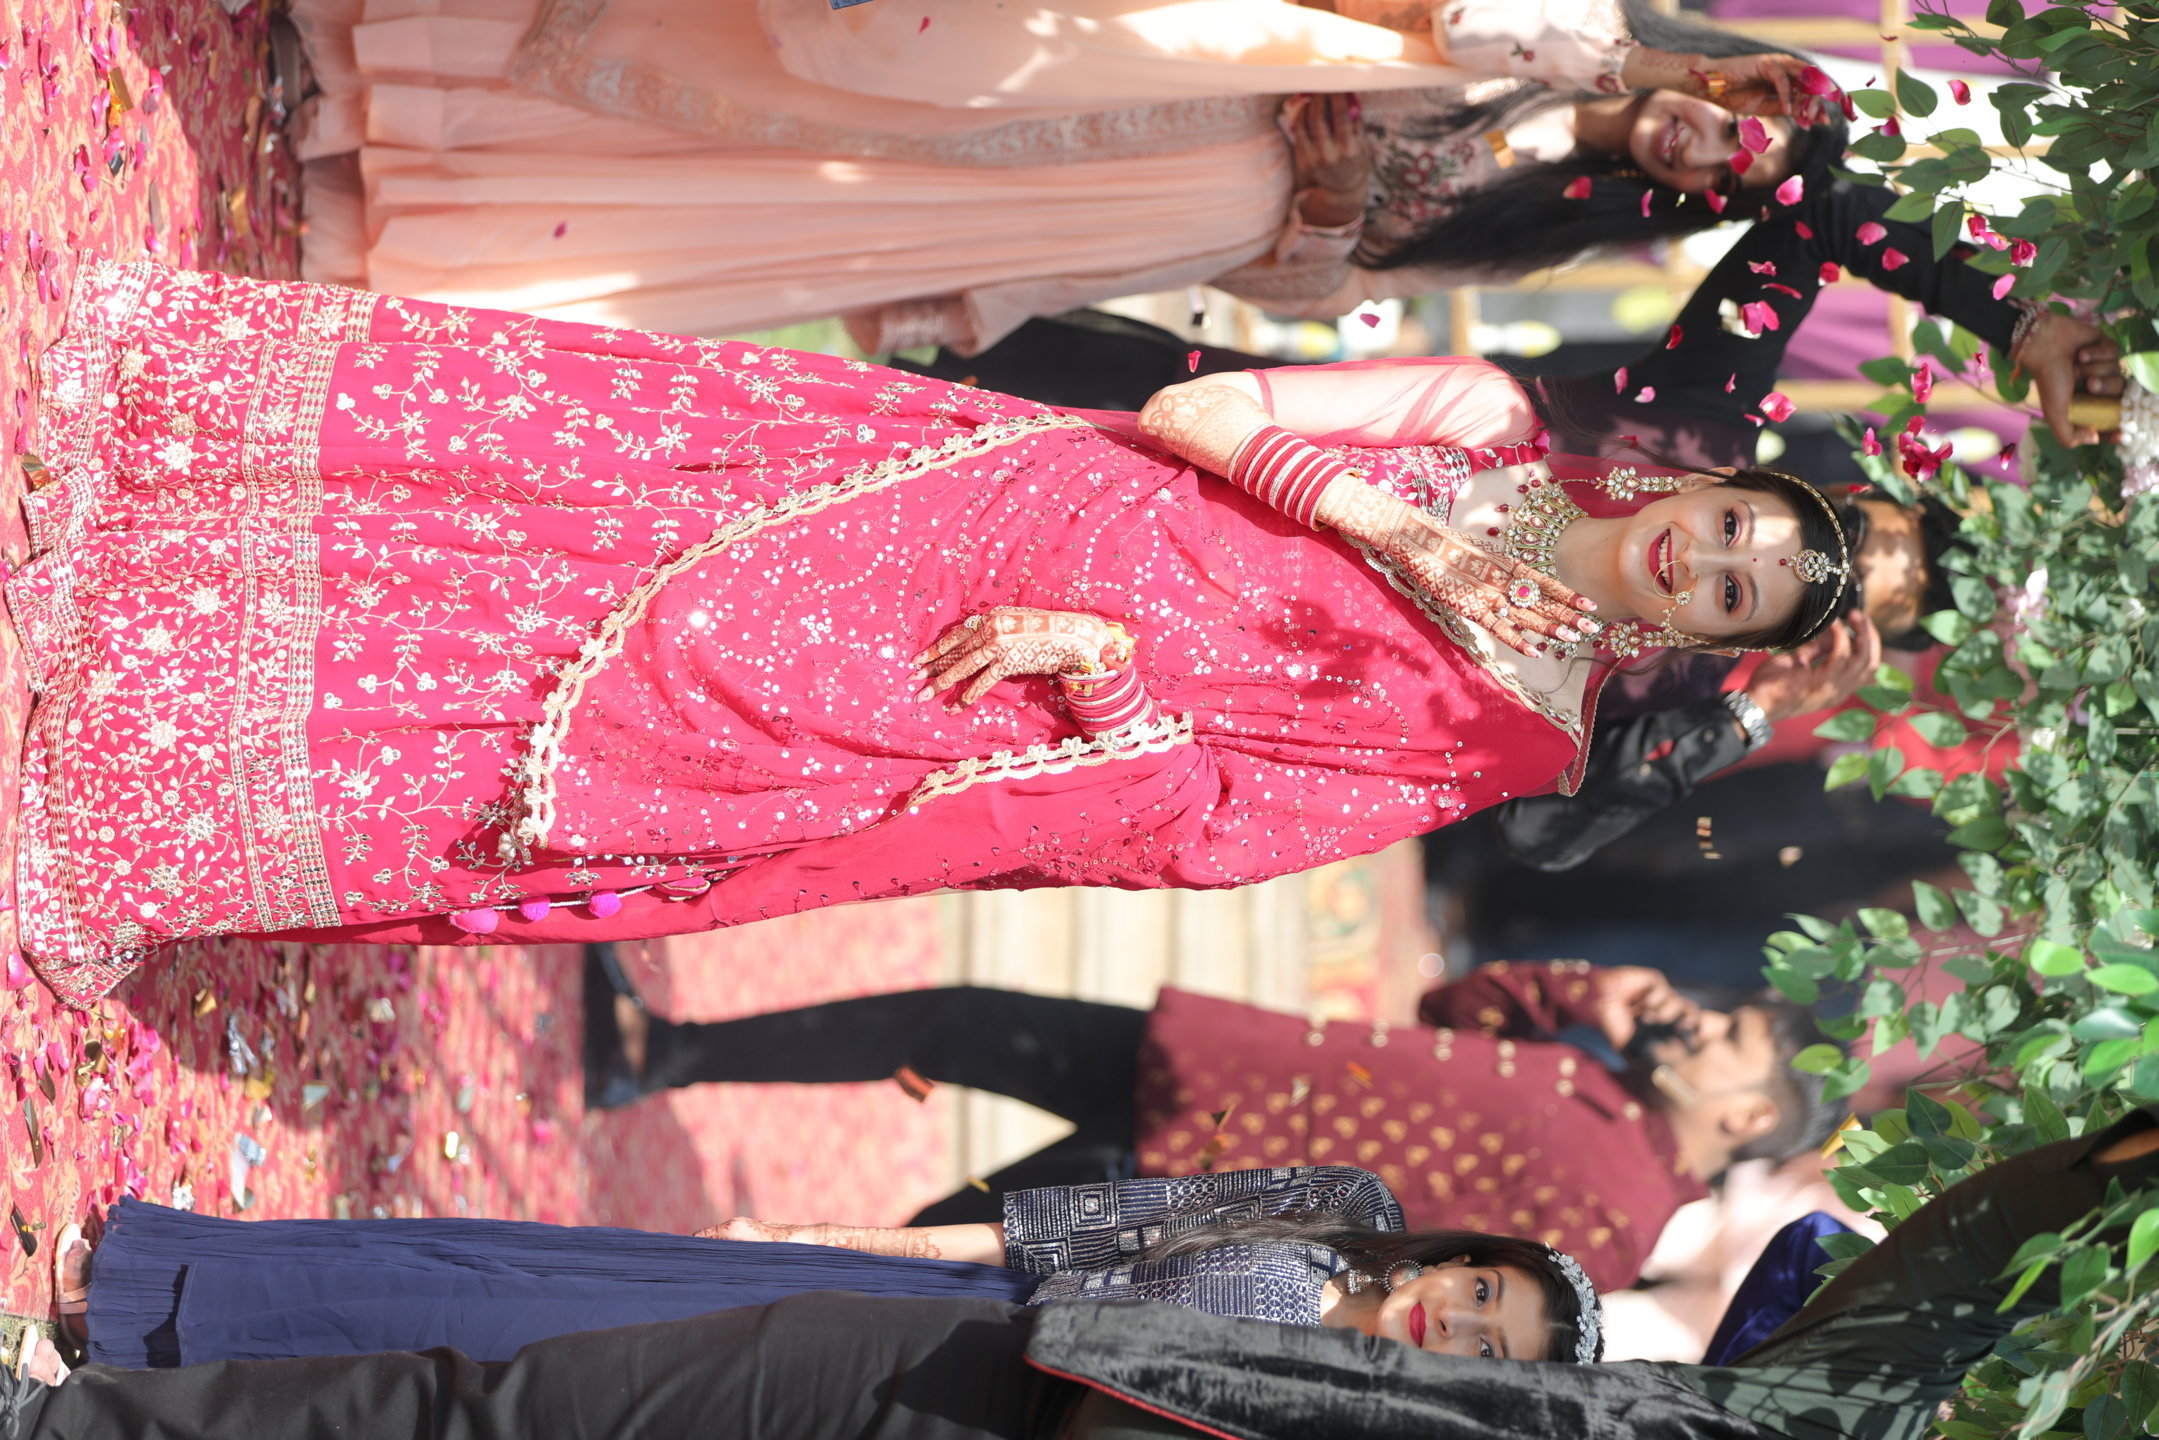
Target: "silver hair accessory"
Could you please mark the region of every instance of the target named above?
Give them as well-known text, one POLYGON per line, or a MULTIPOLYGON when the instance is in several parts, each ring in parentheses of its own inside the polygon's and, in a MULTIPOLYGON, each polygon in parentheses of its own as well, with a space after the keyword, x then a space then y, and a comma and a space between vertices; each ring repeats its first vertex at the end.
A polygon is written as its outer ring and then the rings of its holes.
POLYGON ((1803 550, 1787 562, 1794 568, 1802 580, 1808 583, 1820 583, 1826 581, 1833 574, 1842 574, 1845 567, 1832 562, 1820 552, 1809 549, 1803 550))
POLYGON ((1803 489, 1823 510, 1837 539, 1840 554, 1834 562, 1820 552, 1803 550, 1789 561, 1779 561, 1793 565, 1803 582, 1811 584, 1822 583, 1835 576, 1836 588, 1820 622, 1801 641, 1812 638, 1839 613, 1839 605, 1849 583, 1852 565, 1849 540, 1835 507, 1823 493, 1809 482, 1784 472, 1768 472, 1778 475, 1803 489))
POLYGON ((1406 1260, 1393 1265, 1382 1277, 1375 1277, 1363 1269, 1352 1268, 1343 1273, 1344 1289, 1349 1294, 1354 1295, 1374 1286, 1387 1293, 1410 1283, 1423 1274, 1425 1268, 1421 1262, 1406 1260))
POLYGON ((1598 1362, 1602 1358, 1603 1347, 1601 1303, 1596 1290, 1581 1266, 1571 1255, 1548 1246, 1547 1250, 1555 1266, 1573 1288, 1580 1306, 1581 1316, 1574 1363, 1589 1364, 1598 1362))

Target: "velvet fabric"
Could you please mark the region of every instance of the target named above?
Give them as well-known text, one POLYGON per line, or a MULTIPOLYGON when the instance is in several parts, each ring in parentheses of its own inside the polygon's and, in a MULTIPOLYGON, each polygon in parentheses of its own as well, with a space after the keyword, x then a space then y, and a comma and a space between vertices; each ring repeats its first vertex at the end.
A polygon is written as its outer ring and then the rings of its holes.
POLYGON ((1789 1223, 1775 1234, 1741 1283, 1709 1343, 1703 1364, 1719 1366, 1761 1343, 1794 1317, 1822 1282, 1817 1270, 1833 1258, 1821 1243, 1824 1236, 1854 1233, 1851 1228, 1827 1213, 1816 1210, 1789 1223))

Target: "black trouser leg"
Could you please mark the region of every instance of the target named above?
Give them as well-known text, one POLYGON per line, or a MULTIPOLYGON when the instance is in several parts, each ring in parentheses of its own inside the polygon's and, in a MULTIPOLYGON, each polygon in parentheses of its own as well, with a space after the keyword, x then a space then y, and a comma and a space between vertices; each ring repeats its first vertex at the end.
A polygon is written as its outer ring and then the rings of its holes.
POLYGON ((1076 1133, 987 1178, 988 1192, 969 1186, 915 1215, 914 1224, 953 1224, 1000 1219, 1002 1195, 1008 1190, 1095 1182, 1123 1176, 1133 1143, 1133 1093, 1147 1012, 1125 1007, 980 987, 945 987, 887 994, 709 1024, 652 1022, 644 1084, 647 1090, 711 1081, 823 1083, 884 1079, 905 1065, 926 1078, 1016 1098, 1074 1122, 1076 1133))
POLYGON ((988 1300, 912 1300, 823 1291, 693 1319, 566 1336, 530 1345, 508 1364, 480 1365, 451 1350, 336 1358, 229 1362, 153 1372, 87 1367, 50 1392, 24 1440, 236 1440, 695 1440, 1033 1440, 1068 1400, 1073 1387, 1027 1367, 1022 1359, 1034 1312, 988 1300))
POLYGON ((1129 1125, 1138 1054, 1147 1012, 1125 1007, 979 987, 943 987, 871 996, 716 1023, 651 1023, 644 1083, 647 1091, 711 1081, 821 1083, 882 1080, 904 1066, 929 1079, 1009 1096, 1082 1124, 1115 1112, 1129 1125))

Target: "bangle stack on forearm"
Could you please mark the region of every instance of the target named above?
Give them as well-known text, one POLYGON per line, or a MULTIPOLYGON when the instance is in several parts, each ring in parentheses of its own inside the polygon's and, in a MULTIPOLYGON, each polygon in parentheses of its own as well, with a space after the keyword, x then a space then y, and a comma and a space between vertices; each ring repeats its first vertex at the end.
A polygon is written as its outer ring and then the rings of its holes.
POLYGON ((1238 449, 1227 474, 1231 482, 1302 525, 1315 528, 1319 525, 1320 500, 1329 485, 1338 478, 1351 478, 1348 466, 1324 449, 1283 428, 1269 424, 1253 432, 1238 449))

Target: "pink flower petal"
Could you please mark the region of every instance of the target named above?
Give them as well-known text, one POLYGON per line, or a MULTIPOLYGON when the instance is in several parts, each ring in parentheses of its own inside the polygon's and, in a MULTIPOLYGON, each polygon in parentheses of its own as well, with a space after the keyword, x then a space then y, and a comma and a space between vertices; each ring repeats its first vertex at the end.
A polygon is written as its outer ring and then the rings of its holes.
POLYGON ((1967 216, 1966 227, 1968 235, 1974 240, 1984 240, 1989 233, 1989 226, 1986 216, 1975 211, 1967 216))
POLYGON ((1902 267, 1908 263, 1908 257, 1893 247, 1885 247, 1882 256, 1882 263, 1885 270, 1893 271, 1902 267))
POLYGON ((2013 273, 2005 273, 1997 278, 1992 288, 1993 298, 1999 301, 2007 297, 2014 286, 2016 278, 2013 273))
POLYGON ((1873 427, 1868 427, 1865 431, 1862 441, 1862 453, 1871 456, 1879 456, 1882 452, 1882 446, 1873 427))
POLYGON ((1948 87, 1956 104, 1962 105, 1970 103, 1972 93, 1969 84, 1961 78, 1951 78, 1948 82, 1948 87))
POLYGON ((2038 252, 2035 244, 2029 240, 2016 239, 2010 247, 2010 259, 2012 266, 2027 267, 2033 263, 2038 252))
POLYGON ((1720 191, 1713 189, 1704 192, 1704 198, 1712 212, 1721 215, 1725 211, 1727 204, 1727 197, 1720 191))
POLYGON ((1803 239, 1811 240, 1815 237, 1815 233, 1809 225, 1802 221, 1794 221, 1794 228, 1797 234, 1803 239))
POLYGON ((1743 175, 1750 169, 1754 159, 1753 154, 1743 148, 1730 155, 1729 164, 1735 174, 1743 175))
POLYGON ((569 227, 566 221, 559 222, 552 232, 553 238, 561 238, 565 236, 569 227))
POLYGON ((1724 388, 1724 393, 1729 394, 1734 393, 1736 386, 1736 373, 1732 373, 1728 378, 1724 388))
POLYGON ((1884 118, 1883 122, 1877 128, 1877 133, 1893 138, 1902 138, 1901 123, 1896 116, 1892 115, 1884 118))
POLYGON ((1841 271, 1838 265, 1832 262, 1823 262, 1820 267, 1818 277, 1820 284, 1827 286, 1837 283, 1841 278, 1841 271))
POLYGON ((1775 197, 1779 203, 1787 206, 1799 203, 1804 196, 1804 181, 1802 176, 1796 174, 1787 178, 1775 191, 1775 197))
POLYGON ((1796 408, 1790 398, 1781 391, 1773 391, 1763 397, 1759 404, 1760 411, 1772 421, 1780 423, 1789 418, 1796 408))
POLYGON ((1748 262, 1748 267, 1753 274, 1775 277, 1777 273, 1777 268, 1774 262, 1766 261, 1762 262, 1748 262))
POLYGON ((1804 94, 1819 96, 1840 93, 1834 79, 1817 67, 1809 65, 1802 68, 1797 77, 1797 87, 1804 94))
POLYGON ((2018 442, 2012 440, 2003 445, 1997 455, 1998 460, 2007 463, 2014 463, 2018 456, 2018 442))
POLYGON ((1640 389, 1634 398, 1635 403, 1650 403, 1655 400, 1656 392, 1654 387, 1646 386, 1640 389))
POLYGON ((1766 152, 1770 144, 1770 137, 1765 125, 1756 116, 1741 116, 1737 123, 1740 142, 1746 150, 1758 155, 1766 152))
POLYGON ((1675 323, 1671 326, 1669 336, 1665 348, 1669 350, 1677 347, 1683 341, 1683 331, 1681 326, 1675 323))
POLYGON ((1589 176, 1578 176, 1565 187, 1562 193, 1565 198, 1580 200, 1587 198, 1591 192, 1592 184, 1589 176))
POLYGON ((1934 373, 1929 365, 1922 363, 1912 377, 1911 386, 1915 400, 1922 405, 1930 401, 1935 379, 1934 373))
POLYGON ((1375 328, 1379 325, 1381 316, 1373 312, 1366 312, 1357 317, 1369 328, 1375 328))
POLYGON ((1655 191, 1651 189, 1645 189, 1642 193, 1640 211, 1642 218, 1649 218, 1655 191))
POLYGON ((1196 374, 1202 351, 1195 349, 1187 352, 1186 357, 1189 373, 1196 374))
POLYGON ((926 31, 930 25, 930 17, 923 16, 918 27, 918 34, 926 31))
POLYGON ((1759 334, 1780 329, 1780 320, 1773 307, 1763 301, 1750 301, 1741 306, 1742 321, 1749 330, 1759 334))
POLYGON ((1627 367, 1622 366, 1614 373, 1614 384, 1615 394, 1623 394, 1626 387, 1628 372, 1627 367))
POLYGON ((1778 282, 1765 282, 1763 289, 1778 291, 1796 298, 1804 298, 1800 291, 1791 286, 1778 282))
POLYGON ((1856 237, 1863 246, 1871 246, 1885 239, 1888 233, 1885 226, 1875 221, 1868 221, 1859 226, 1856 232, 1856 237))

